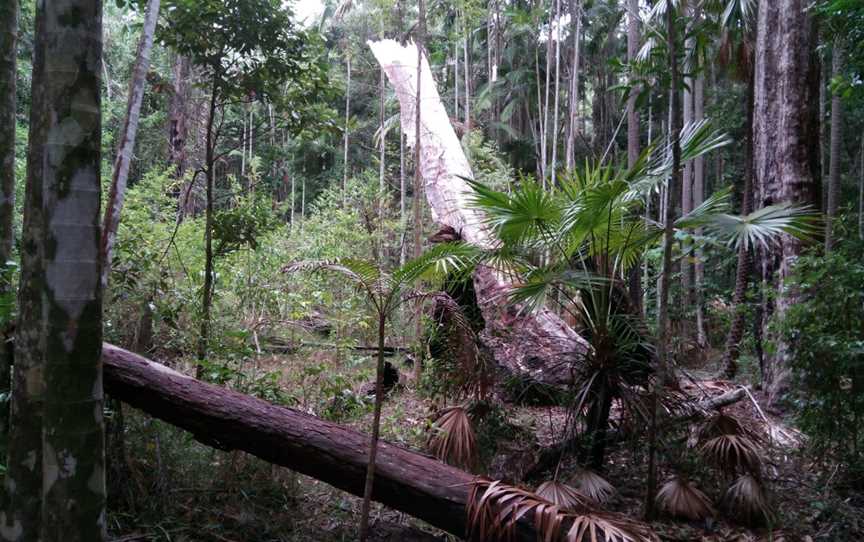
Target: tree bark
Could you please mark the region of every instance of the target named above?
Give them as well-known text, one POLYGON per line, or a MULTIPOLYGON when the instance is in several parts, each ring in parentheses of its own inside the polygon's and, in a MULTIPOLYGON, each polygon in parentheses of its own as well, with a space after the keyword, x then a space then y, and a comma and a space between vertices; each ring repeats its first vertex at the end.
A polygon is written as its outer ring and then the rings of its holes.
MULTIPOLYGON (((406 119, 402 118, 403 128, 407 138, 414 135, 414 164, 413 195, 413 231, 414 235, 413 250, 413 258, 419 258, 422 253, 422 203, 423 183, 421 155, 425 150, 422 139, 422 117, 423 104, 422 99, 428 99, 422 94, 428 91, 429 86, 423 85, 422 68, 424 64, 425 18, 425 5, 424 0, 418 0, 419 17, 417 32, 416 57, 416 72, 413 111, 413 126, 419 127, 412 132, 404 129, 406 119)), ((422 319, 420 315, 422 308, 422 303, 418 301, 416 308, 415 337, 419 344, 422 333, 422 319)), ((422 372, 422 353, 418 351, 413 368, 413 381, 419 383, 422 372)), ((465 111, 466 117, 466 132, 470 121, 468 81, 467 77, 468 71, 466 63, 465 111)), ((409 109, 401 101, 400 95, 400 105, 404 111, 409 109)), ((382 68, 386 72, 386 66, 382 64, 382 68)))
POLYGON ((40 341, 43 322, 42 289, 45 274, 39 272, 43 265, 43 184, 45 124, 45 90, 44 83, 45 45, 45 23, 44 4, 36 3, 31 102, 27 160, 27 177, 25 194, 21 248, 21 270, 18 294, 18 320, 15 333, 14 354, 16 365, 13 375, 6 470, 4 481, 6 511, 0 511, 0 539, 7 541, 31 542, 39 540, 41 520, 42 462, 42 432, 44 393, 44 358, 40 341))
MULTIPOLYGON (((640 152, 639 119, 639 114, 636 108, 638 94, 635 88, 631 88, 631 92, 627 104, 627 147, 628 167, 632 168, 638 160, 640 152)), ((639 0, 628 0, 627 7, 627 56, 628 62, 634 62, 638 52, 639 42, 639 0)), ((641 268, 637 265, 630 270, 629 277, 629 290, 631 301, 636 312, 642 313, 643 292, 641 268)))
POLYGON ((197 350, 198 367, 197 374, 199 378, 203 373, 203 363, 208 356, 214 281, 214 256, 212 243, 214 214, 215 152, 214 121, 217 107, 218 87, 218 74, 214 74, 212 84, 206 132, 206 163, 205 167, 206 187, 205 234, 205 270, 202 297, 202 308, 199 339, 197 350))
MULTIPOLYGON (((760 2, 758 15, 755 73, 754 124, 754 177, 758 200, 761 206, 787 202, 818 207, 818 177, 819 173, 818 132, 816 109, 818 102, 818 64, 812 55, 815 38, 814 25, 804 0, 780 0, 775 3, 760 2)), ((773 314, 778 317, 798 298, 798 293, 783 286, 795 260, 802 250, 802 242, 790 236, 785 236, 765 251, 762 263, 763 280, 777 289, 778 295, 767 302, 763 321, 767 324, 773 314)), ((765 361, 764 383, 773 404, 783 398, 788 388, 788 366, 789 348, 780 337, 775 337, 776 349, 765 361)))
MULTIPOLYGON (((369 436, 292 409, 273 405, 228 389, 201 382, 127 351, 105 344, 103 350, 106 390, 130 405, 193 434, 200 442, 225 450, 242 450, 269 462, 287 467, 359 496, 363 494, 369 451, 369 436)), ((371 499, 416 517, 457 536, 465 536, 468 498, 474 476, 430 457, 386 442, 380 442, 377 453, 375 482, 371 499)), ((516 533, 518 540, 534 542, 537 534, 523 521, 516 533)))
MULTIPOLYGON (((190 74, 190 64, 187 58, 179 54, 174 58, 173 76, 174 80, 169 104, 168 159, 170 164, 174 167, 173 175, 176 180, 182 180, 185 176, 188 162, 187 157, 188 119, 189 113, 188 108, 190 88, 189 82, 190 74)), ((178 222, 194 211, 191 204, 192 183, 184 183, 177 192, 178 198, 178 222)))
POLYGON ((575 145, 578 115, 579 96, 578 91, 580 66, 581 0, 570 0, 571 29, 572 39, 571 47, 573 52, 571 63, 568 96, 568 127, 565 152, 565 167, 568 172, 572 172, 575 162, 575 145))
MULTIPOLYGON (((487 328, 481 334, 483 342, 491 349, 497 362, 516 375, 545 384, 565 385, 573 380, 567 361, 576 359, 590 347, 587 343, 551 311, 543 309, 533 314, 508 304, 506 293, 511 287, 510 279, 490 267, 481 267, 475 273, 474 286, 487 328)), ((468 203, 471 191, 465 180, 473 178, 473 174, 438 94, 428 63, 424 59, 422 73, 423 102, 421 151, 418 156, 420 171, 433 218, 439 225, 452 227, 467 242, 489 249, 495 247, 497 242, 484 225, 482 216, 468 203)), ((410 140, 417 135, 416 120, 412 114, 415 108, 417 89, 417 50, 411 45, 403 46, 392 40, 369 43, 374 54, 384 67, 400 101, 402 127, 410 140)))
POLYGON ((343 169, 342 190, 343 206, 345 205, 347 194, 347 186, 349 174, 349 164, 348 160, 349 150, 349 132, 350 110, 351 74, 351 59, 350 52, 346 53, 346 84, 345 107, 344 129, 343 150, 343 169))
MULTIPOLYGON (((11 273, 6 264, 13 258, 15 193, 16 99, 18 12, 18 0, 9 0, 0 5, 0 315, 6 311, 5 303, 12 296, 11 273)), ((8 395, 11 384, 11 362, 7 355, 5 322, 0 319, 0 396, 8 395)), ((0 405, 0 458, 5 459, 6 446, 8 435, 8 403, 4 402, 0 405)))
MULTIPOLYGON (((833 92, 831 102, 830 153, 830 162, 827 194, 825 244, 825 252, 830 252, 835 241, 833 233, 833 223, 837 217, 839 203, 841 183, 840 167, 841 155, 843 115, 842 99, 838 92, 833 92)), ((838 77, 843 69, 843 59, 844 51, 842 39, 838 37, 834 41, 832 57, 832 79, 838 77)))
MULTIPOLYGON (((727 378, 734 378, 738 371, 738 360, 740 353, 740 344, 743 337, 745 321, 744 306, 752 264, 750 250, 742 245, 738 250, 735 286, 733 297, 732 321, 727 337, 722 364, 723 370, 727 378)), ((747 127, 745 141, 745 160, 744 183, 741 194, 741 215, 747 215, 752 211, 753 189, 753 132, 754 110, 754 83, 752 69, 748 69, 747 82, 748 87, 747 102, 747 127)))
POLYGON ((378 344, 376 374, 375 397, 372 431, 364 487, 363 500, 361 512, 360 541, 365 542, 368 536, 370 506, 374 484, 374 480, 377 454, 379 441, 381 412, 384 398, 384 369, 386 320, 387 314, 382 306, 379 313, 378 332, 378 344))
POLYGON ((102 261, 101 284, 104 290, 107 286, 111 269, 114 245, 120 221, 120 217, 125 198, 129 171, 134 151, 146 78, 150 64, 150 58, 160 6, 160 0, 148 0, 145 19, 130 86, 126 114, 114 167, 112 182, 103 222, 100 257, 102 261))
POLYGON ((23 261, 18 351, 20 361, 15 372, 7 490, 10 498, 9 513, 0 518, 0 536, 7 540, 97 541, 105 539, 104 426, 102 415, 100 240, 99 214, 100 208, 102 33, 102 9, 100 0, 58 0, 38 4, 31 128, 25 245, 23 261))

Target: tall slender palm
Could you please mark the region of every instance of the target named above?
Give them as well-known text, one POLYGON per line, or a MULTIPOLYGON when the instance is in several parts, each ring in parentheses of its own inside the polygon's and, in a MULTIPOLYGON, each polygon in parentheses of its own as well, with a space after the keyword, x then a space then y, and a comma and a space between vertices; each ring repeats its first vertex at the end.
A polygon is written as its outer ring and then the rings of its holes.
MULTIPOLYGON (((378 327, 378 349, 373 423, 364 491, 364 498, 361 511, 360 540, 364 542, 368 538, 370 504, 374 483, 375 469, 384 391, 384 351, 387 321, 403 304, 411 302, 421 303, 430 298, 446 299, 446 295, 439 293, 432 294, 415 289, 414 285, 422 279, 431 280, 445 277, 452 272, 464 269, 471 252, 467 247, 442 244, 434 247, 419 257, 407 262, 390 273, 385 272, 379 265, 359 259, 345 258, 323 261, 298 262, 287 267, 286 272, 311 271, 332 271, 350 279, 363 295, 376 314, 378 327)), ((453 301, 441 305, 454 311, 458 310, 453 301)))

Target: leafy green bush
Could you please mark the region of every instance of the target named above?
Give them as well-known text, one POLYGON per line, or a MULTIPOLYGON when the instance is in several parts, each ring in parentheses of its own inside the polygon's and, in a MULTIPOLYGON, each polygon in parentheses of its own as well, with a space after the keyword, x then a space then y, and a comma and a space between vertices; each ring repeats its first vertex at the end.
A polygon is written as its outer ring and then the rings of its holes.
POLYGON ((856 240, 844 242, 828 255, 812 253, 798 259, 788 287, 799 289, 803 298, 786 311, 784 320, 776 323, 783 336, 791 346, 791 362, 798 392, 795 399, 802 429, 813 437, 813 443, 817 448, 835 452, 840 460, 847 461, 850 468, 858 470, 864 468, 864 287, 864 243, 856 240))

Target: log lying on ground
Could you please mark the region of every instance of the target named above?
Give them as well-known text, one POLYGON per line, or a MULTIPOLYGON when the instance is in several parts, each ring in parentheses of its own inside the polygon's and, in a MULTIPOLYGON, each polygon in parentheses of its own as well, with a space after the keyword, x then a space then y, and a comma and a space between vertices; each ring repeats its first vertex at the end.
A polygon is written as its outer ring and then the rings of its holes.
MULTIPOLYGON (((105 390, 120 400, 153 416, 190 432, 200 441, 220 449, 244 451, 269 462, 283 466, 312 477, 355 495, 362 495, 368 454, 368 437, 364 434, 288 408, 280 407, 234 391, 202 382, 115 346, 105 344, 103 350, 105 390)), ((458 536, 464 536, 466 528, 466 505, 474 476, 422 454, 381 441, 378 448, 373 499, 458 536)), ((536 540, 536 534, 526 525, 519 525, 517 540, 536 540)))
MULTIPOLYGON (((497 363, 516 375, 547 385, 560 386, 571 382, 570 361, 590 348, 587 342, 552 311, 543 309, 533 313, 521 310, 508 302, 506 294, 513 282, 493 268, 482 266, 475 272, 474 283, 478 303, 487 326, 480 338, 492 352, 497 363)), ((473 178, 472 171, 441 100, 429 65, 424 56, 421 72, 421 116, 420 170, 433 218, 440 226, 449 226, 465 241, 483 248, 494 248, 497 242, 486 227, 479 212, 470 205, 471 190, 465 180, 473 178)), ((414 144, 417 85, 417 49, 413 41, 403 45, 393 39, 368 43, 395 90, 400 103, 401 125, 410 145, 414 144)))

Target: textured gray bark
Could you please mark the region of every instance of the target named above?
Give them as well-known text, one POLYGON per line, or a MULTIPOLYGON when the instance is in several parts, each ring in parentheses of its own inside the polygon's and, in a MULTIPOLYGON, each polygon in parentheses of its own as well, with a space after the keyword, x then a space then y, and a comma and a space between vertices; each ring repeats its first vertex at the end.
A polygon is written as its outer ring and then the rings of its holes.
MULTIPOLYGON (((703 252, 697 248, 694 266, 694 295, 697 329, 697 341, 700 347, 707 347, 707 335, 704 314, 704 293, 703 289, 704 271, 703 252)), ((697 209, 703 202, 705 197, 705 156, 699 156, 693 162, 693 179, 692 206, 697 209)), ((693 111, 694 122, 701 122, 704 118, 704 87, 705 81, 704 72, 700 72, 695 79, 693 99, 694 106, 693 111)), ((696 235, 701 235, 703 230, 699 229, 696 235)))
MULTIPOLYGON (((832 93, 831 108, 830 149, 830 160, 826 212, 827 216, 825 238, 825 251, 830 251, 834 242, 833 229, 833 222, 837 215, 841 187, 840 162, 842 139, 843 112, 842 101, 839 93, 832 93)), ((832 56, 832 79, 840 75, 843 68, 843 57, 844 53, 843 44, 841 38, 835 38, 832 56)))
MULTIPOLYGON (((809 3, 804 0, 780 0, 771 3, 761 2, 759 6, 757 32, 754 101, 754 176, 758 206, 787 202, 818 206, 818 128, 815 109, 818 105, 818 67, 812 55, 815 39, 814 25, 806 9, 809 3)), ((780 241, 764 252, 761 268, 764 282, 778 288, 778 296, 766 301, 765 322, 772 313, 779 316, 798 297, 796 292, 782 286, 802 248, 802 242, 785 235, 780 241)), ((763 379, 772 401, 780 400, 788 388, 787 346, 778 340, 776 351, 766 361, 763 379)))
POLYGON ((145 19, 130 86, 126 114, 114 167, 111 187, 104 217, 101 245, 101 256, 102 262, 101 283, 103 290, 107 286, 112 264, 113 250, 125 197, 130 166, 135 146, 146 77, 150 64, 150 58, 160 6, 160 0, 148 0, 145 19))
POLYGON ((42 210, 43 192, 42 173, 43 163, 44 76, 44 11, 41 4, 37 4, 35 31, 27 174, 21 247, 21 272, 18 296, 18 323, 16 328, 15 349, 16 369, 13 376, 6 476, 4 482, 7 499, 6 510, 0 513, 0 540, 28 542, 38 540, 41 521, 42 457, 42 426, 44 391, 44 366, 40 337, 42 322, 41 294, 45 275, 41 272, 43 253, 42 233, 43 229, 42 210))
MULTIPOLYGON (((173 75, 173 88, 170 99, 169 111, 168 151, 170 164, 174 166, 174 178, 181 179, 185 176, 188 163, 187 151, 188 147, 187 142, 189 131, 189 116, 190 78, 191 67, 188 59, 181 55, 177 55, 174 60, 173 75)), ((182 221, 184 217, 194 213, 193 199, 190 194, 194 186, 189 182, 183 185, 178 191, 178 221, 182 221)))
MULTIPOLYGON (((13 291, 6 272, 6 263, 12 259, 15 189, 16 73, 18 6, 17 0, 9 0, 0 4, 0 304, 5 295, 13 291)), ((5 337, 4 322, 0 321, 0 396, 5 396, 10 392, 11 381, 10 362, 5 345, 5 337)), ((0 401, 0 454, 5 455, 8 432, 8 403, 0 401)))
MULTIPOLYGON (((636 102, 637 96, 636 89, 632 89, 632 94, 628 100, 627 109, 627 146, 628 166, 632 167, 638 159, 640 150, 639 129, 639 116, 636 106, 636 102)), ((627 31, 627 57, 630 62, 634 61, 639 47, 639 22, 638 18, 639 10, 639 0, 628 0, 627 9, 627 18, 628 22, 627 31)))
POLYGON ((55 0, 45 3, 45 135, 43 183, 43 206, 44 280, 41 298, 45 309, 42 341, 45 359, 45 402, 42 438, 42 541, 97 542, 106 537, 104 430, 101 352, 102 316, 100 277, 100 219, 102 11, 102 0, 55 0))
POLYGON ((575 162, 575 144, 578 116, 578 110, 579 98, 578 91, 580 64, 581 4, 581 0, 570 0, 569 4, 571 21, 571 42, 572 56, 570 68, 570 76, 568 90, 568 111, 567 134, 565 152, 565 167, 568 172, 572 170, 575 162))

